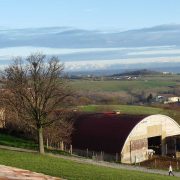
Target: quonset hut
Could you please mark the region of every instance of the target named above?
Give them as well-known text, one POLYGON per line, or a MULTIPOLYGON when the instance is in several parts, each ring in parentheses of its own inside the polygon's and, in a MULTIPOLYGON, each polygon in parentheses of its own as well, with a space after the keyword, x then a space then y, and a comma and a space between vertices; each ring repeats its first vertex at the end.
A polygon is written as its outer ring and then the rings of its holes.
POLYGON ((148 159, 148 150, 154 150, 155 154, 162 155, 166 155, 171 154, 175 155, 177 151, 180 151, 180 143, 179 139, 180 131, 180 127, 174 120, 167 116, 163 115, 152 115, 148 116, 142 115, 122 115, 97 113, 95 114, 83 114, 79 116, 75 122, 75 130, 72 137, 72 143, 74 148, 83 150, 87 149, 98 152, 102 151, 106 153, 113 154, 119 153, 122 163, 132 163, 141 162, 148 159))

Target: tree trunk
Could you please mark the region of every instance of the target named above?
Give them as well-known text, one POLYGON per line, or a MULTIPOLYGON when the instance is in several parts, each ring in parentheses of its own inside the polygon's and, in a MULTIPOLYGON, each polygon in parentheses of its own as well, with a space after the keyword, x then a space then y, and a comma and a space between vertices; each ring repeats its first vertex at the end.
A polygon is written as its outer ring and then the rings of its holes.
POLYGON ((44 154, 44 149, 43 136, 43 129, 41 126, 38 130, 39 146, 39 150, 40 154, 44 154))

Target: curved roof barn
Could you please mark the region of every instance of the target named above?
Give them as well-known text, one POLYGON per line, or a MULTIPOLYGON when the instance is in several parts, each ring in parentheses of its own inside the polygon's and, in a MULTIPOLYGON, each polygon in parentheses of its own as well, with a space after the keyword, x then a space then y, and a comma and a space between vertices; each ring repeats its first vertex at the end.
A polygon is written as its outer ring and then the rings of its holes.
POLYGON ((76 148, 83 149, 87 149, 97 151, 103 151, 107 153, 117 153, 123 146, 125 141, 129 134, 136 124, 142 120, 142 119, 147 116, 140 115, 136 116, 129 115, 125 115, 107 114, 98 113, 96 114, 86 114, 80 115, 76 121, 75 122, 75 131, 72 138, 73 146, 76 148))
POLYGON ((167 150, 166 138, 170 136, 180 135, 180 127, 174 120, 167 116, 163 115, 153 115, 149 116, 145 115, 131 115, 119 114, 121 115, 113 114, 109 114, 97 113, 95 114, 82 114, 76 119, 75 124, 75 130, 72 137, 72 143, 74 148, 79 149, 88 149, 94 151, 102 151, 111 154, 117 153, 121 155, 121 161, 125 163, 129 163, 140 162, 147 159, 147 153, 148 149, 152 149, 158 154, 162 154, 164 155, 168 153, 167 150))

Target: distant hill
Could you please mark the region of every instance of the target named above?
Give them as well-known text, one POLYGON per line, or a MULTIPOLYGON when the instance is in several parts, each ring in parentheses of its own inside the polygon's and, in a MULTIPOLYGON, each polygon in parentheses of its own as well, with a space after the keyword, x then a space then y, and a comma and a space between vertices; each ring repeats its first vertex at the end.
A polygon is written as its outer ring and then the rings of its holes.
POLYGON ((153 75, 162 74, 162 72, 159 72, 146 69, 144 69, 140 70, 130 71, 126 72, 117 74, 113 74, 112 77, 117 76, 134 76, 149 75, 153 75))
POLYGON ((125 31, 113 32, 105 32, 101 31, 89 30, 78 29, 67 27, 61 27, 39 28, 15 29, 0 29, 0 48, 11 47, 29 46, 40 47, 63 48, 99 48, 122 47, 134 47, 165 46, 169 46, 173 45, 180 46, 180 25, 174 25, 170 24, 168 25, 162 25, 149 28, 138 29, 125 31))
POLYGON ((0 28, 0 66, 5 66, 11 62, 12 57, 20 56, 24 57, 34 52, 42 52, 49 56, 53 55, 58 56, 65 65, 65 70, 73 72, 78 72, 85 71, 92 72, 96 71, 113 72, 110 74, 121 72, 128 69, 157 69, 170 72, 180 72, 180 25, 176 24, 171 24, 167 25, 163 25, 147 28, 124 31, 109 31, 87 30, 70 27, 29 28, 23 29, 4 29, 0 28))

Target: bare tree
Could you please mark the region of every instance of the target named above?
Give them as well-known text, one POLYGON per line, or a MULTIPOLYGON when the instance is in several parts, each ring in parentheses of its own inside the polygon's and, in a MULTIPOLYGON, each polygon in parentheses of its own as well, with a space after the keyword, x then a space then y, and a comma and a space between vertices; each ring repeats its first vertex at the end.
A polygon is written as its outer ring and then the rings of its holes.
POLYGON ((42 54, 37 53, 31 55, 24 60, 21 58, 15 58, 13 66, 11 65, 3 71, 2 76, 5 90, 1 97, 6 108, 9 109, 16 114, 21 121, 36 130, 38 134, 39 146, 39 152, 44 154, 43 133, 43 129, 51 124, 56 121, 59 121, 61 118, 61 111, 58 115, 54 115, 55 110, 60 108, 65 98, 71 94, 71 92, 67 85, 66 79, 62 76, 63 69, 63 65, 59 61, 58 57, 52 57, 48 58, 42 54))
POLYGON ((63 115, 62 114, 62 119, 64 116, 65 120, 66 121, 57 121, 50 126, 46 127, 45 130, 44 137, 47 139, 50 146, 53 144, 54 144, 58 145, 60 142, 64 142, 66 144, 70 145, 71 143, 71 136, 73 129, 73 120, 74 116, 77 116, 73 113, 69 114, 70 113, 63 115))

